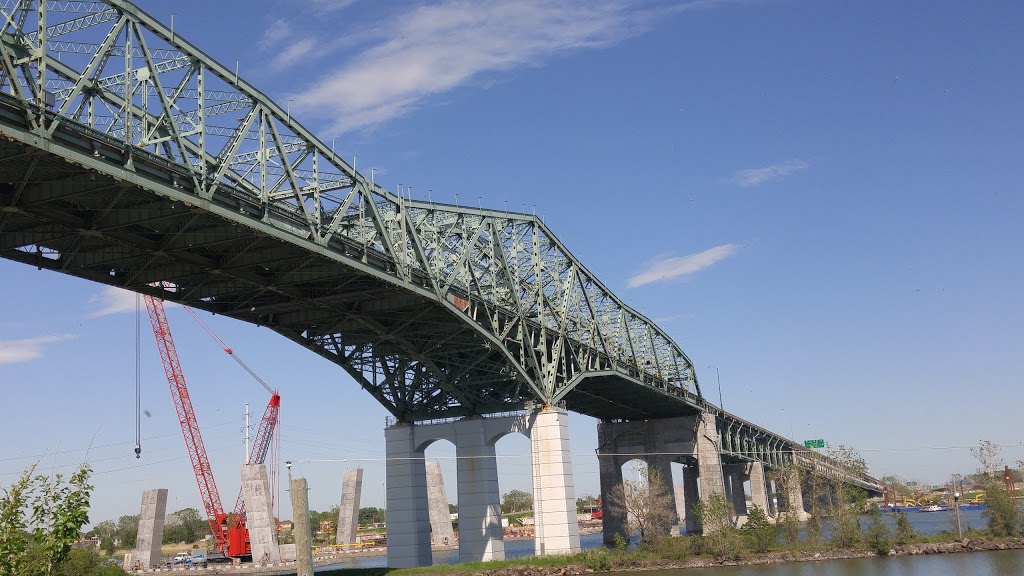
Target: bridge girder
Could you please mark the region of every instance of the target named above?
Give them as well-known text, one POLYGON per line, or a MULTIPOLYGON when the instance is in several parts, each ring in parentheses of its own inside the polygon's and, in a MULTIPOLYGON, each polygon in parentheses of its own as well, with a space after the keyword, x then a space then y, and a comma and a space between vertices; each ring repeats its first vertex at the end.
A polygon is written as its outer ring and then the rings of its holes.
POLYGON ((383 189, 335 154, 271 99, 149 15, 127 1, 77 2, 9 0, 0 6, 5 19, 0 29, 0 112, 5 141, 0 161, 0 256, 184 303, 271 328, 342 366, 399 419, 506 410, 533 404, 566 403, 570 408, 602 418, 659 416, 665 397, 674 408, 704 406, 693 364, 679 346, 655 324, 626 305, 586 269, 536 216, 418 201, 383 189), (152 288, 158 281, 171 283, 168 290, 152 288), (229 111, 238 122, 222 121, 229 111))

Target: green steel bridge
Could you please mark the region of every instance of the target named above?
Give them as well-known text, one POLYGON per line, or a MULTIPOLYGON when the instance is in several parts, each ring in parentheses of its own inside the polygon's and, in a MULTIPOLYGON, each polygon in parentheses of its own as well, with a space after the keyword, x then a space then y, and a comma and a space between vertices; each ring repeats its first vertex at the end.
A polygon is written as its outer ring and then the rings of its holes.
POLYGON ((583 266, 535 215, 426 202, 384 189, 335 154, 285 110, 239 76, 133 4, 123 0, 83 1, 0 0, 0 257, 188 305, 270 329, 336 363, 400 421, 412 421, 509 411, 554 404, 607 421, 653 419, 711 411, 717 416, 723 459, 780 465, 791 461, 843 476, 870 491, 881 491, 881 484, 870 476, 838 470, 830 461, 784 437, 716 407, 703 396, 692 361, 665 331, 620 300, 583 266))

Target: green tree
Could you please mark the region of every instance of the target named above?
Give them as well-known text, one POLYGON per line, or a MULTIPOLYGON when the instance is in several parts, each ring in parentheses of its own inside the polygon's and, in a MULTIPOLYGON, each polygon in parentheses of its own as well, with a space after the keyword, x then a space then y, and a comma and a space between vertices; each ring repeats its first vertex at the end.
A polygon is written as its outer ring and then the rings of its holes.
POLYGON ((366 526, 385 522, 385 510, 381 508, 371 507, 366 507, 359 510, 358 524, 366 526))
MULTIPOLYGON (((845 482, 842 477, 837 477, 828 482, 828 504, 823 512, 832 519, 831 543, 838 548, 856 547, 862 543, 862 530, 859 520, 860 513, 866 507, 867 495, 865 491, 845 482)), ((836 446, 829 445, 826 451, 827 458, 835 465, 851 474, 862 474, 867 472, 866 462, 856 450, 842 445, 836 446)))
POLYGON ((895 540, 897 544, 903 545, 912 541, 915 537, 915 533, 906 514, 898 513, 895 520, 896 528, 895 540))
POLYGON ((79 538, 81 527, 88 522, 89 498, 93 487, 88 483, 92 468, 85 463, 65 481, 62 475, 34 475, 35 466, 28 469, 4 492, 0 502, 0 574, 22 576, 52 576, 60 574, 71 552, 73 543, 79 538))
POLYGON ((781 507, 786 510, 778 515, 777 524, 780 528, 785 543, 791 547, 795 547, 799 542, 800 518, 795 514, 789 513, 796 504, 790 501, 792 488, 794 483, 799 487, 801 472, 794 463, 786 466, 770 470, 767 477, 774 483, 779 494, 781 507))
POLYGON ((650 466, 644 466, 640 468, 641 477, 639 481, 625 480, 608 492, 609 507, 625 510, 628 532, 638 531, 641 543, 649 543, 659 540, 669 533, 675 514, 672 504, 673 500, 666 480, 658 469, 650 466))
POLYGON ((892 546, 892 540, 890 528, 883 520, 881 511, 876 503, 872 503, 868 513, 869 515, 869 523, 866 535, 866 542, 875 552, 878 556, 887 556, 892 546))
POLYGON ((519 490, 513 490, 503 495, 501 506, 501 510, 503 514, 530 511, 533 507, 533 496, 526 492, 519 490))
MULTIPOLYGON (((177 511, 169 516, 172 538, 171 542, 181 542, 192 543, 206 535, 209 530, 209 523, 202 517, 197 509, 189 507, 177 511)), ((165 534, 164 542, 168 542, 168 539, 165 534)))
POLYGON ((102 560, 95 553, 77 548, 72 550, 60 572, 60 576, 125 576, 127 573, 118 566, 102 560))
POLYGON ((120 545, 125 548, 134 548, 136 543, 139 523, 139 515, 123 515, 118 519, 117 526, 117 534, 120 541, 120 545))
POLYGON ((699 500, 693 507, 693 512, 700 520, 703 529, 702 544, 706 550, 720 560, 738 557, 741 547, 741 537, 739 532, 734 526, 731 519, 732 507, 723 494, 713 494, 699 500))
POLYGON ((971 449, 972 455, 981 463, 980 476, 980 481, 986 493, 986 507, 982 514, 986 520, 989 533, 996 537, 1006 537, 1021 534, 1022 513, 1020 508, 1006 489, 1002 475, 1004 466, 1000 447, 995 443, 988 441, 980 442, 979 447, 971 449))
POLYGON ((742 534, 746 539, 751 549, 756 552, 766 552, 774 546, 776 541, 776 528, 770 522, 764 510, 756 505, 748 513, 747 520, 741 529, 742 534))
POLYGON ((99 548, 108 554, 113 554, 115 547, 115 540, 117 537, 117 526, 112 520, 106 520, 101 522, 91 531, 100 541, 99 548))
POLYGON ((576 509, 578 514, 582 514, 586 512, 587 508, 597 506, 597 498, 591 495, 586 495, 576 499, 576 509))

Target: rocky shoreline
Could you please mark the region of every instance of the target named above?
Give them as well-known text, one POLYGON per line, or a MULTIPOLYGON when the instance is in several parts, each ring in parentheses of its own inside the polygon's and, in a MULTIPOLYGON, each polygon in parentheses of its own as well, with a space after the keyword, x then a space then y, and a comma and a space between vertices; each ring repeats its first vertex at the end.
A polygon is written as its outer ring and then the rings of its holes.
MULTIPOLYGON (((765 565, 792 562, 808 562, 875 557, 875 552, 864 549, 839 549, 837 550, 801 551, 794 552, 786 551, 744 555, 738 558, 721 560, 705 556, 676 560, 624 556, 611 558, 612 567, 611 572, 703 568, 717 566, 765 565)), ((896 546, 888 552, 890 556, 908 556, 1024 549, 1024 538, 982 540, 966 538, 958 541, 939 543, 927 543, 896 546)), ((554 566, 536 566, 522 565, 477 572, 472 576, 573 576, 595 573, 593 569, 580 565, 554 566)))

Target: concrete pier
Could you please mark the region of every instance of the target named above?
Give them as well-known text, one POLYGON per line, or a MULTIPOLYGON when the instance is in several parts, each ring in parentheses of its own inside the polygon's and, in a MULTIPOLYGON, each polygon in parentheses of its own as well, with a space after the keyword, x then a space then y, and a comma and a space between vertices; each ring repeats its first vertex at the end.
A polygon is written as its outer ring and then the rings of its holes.
POLYGON ((433 545, 449 545, 455 543, 455 537, 448 505, 448 500, 440 465, 437 461, 426 462, 427 496, 428 500, 431 537, 433 545))
POLYGON ((486 428, 487 421, 481 417, 454 422, 457 463, 457 486, 459 510, 459 562, 504 560, 504 546, 502 535, 500 500, 494 442, 489 441, 486 428))
POLYGON ((725 495, 725 488, 719 442, 719 435, 714 414, 705 412, 698 415, 696 431, 696 455, 699 469, 700 487, 700 495, 703 500, 714 494, 725 495))
POLYGON ((793 515, 800 521, 807 521, 811 516, 805 511, 800 480, 800 472, 796 470, 791 470, 784 486, 786 504, 784 514, 793 515))
MULTIPOLYGON (((673 486, 673 492, 675 499, 677 521, 679 525, 683 525, 687 517, 685 494, 685 484, 677 484, 673 486)), ((682 532, 685 532, 685 528, 681 528, 682 532)))
POLYGON ((683 467, 683 482, 685 503, 684 505, 685 511, 684 528, 687 533, 696 533, 702 531, 702 525, 700 519, 694 511, 694 507, 700 498, 698 486, 699 474, 699 469, 696 463, 683 467))
POLYGON ((431 565, 430 529, 424 456, 423 450, 428 442, 421 444, 416 442, 416 425, 399 423, 385 430, 386 449, 387 535, 387 567, 392 568, 406 568, 431 565))
POLYGON ((133 561, 138 562, 140 567, 149 569, 161 563, 161 546, 165 522, 168 489, 152 489, 143 492, 137 536, 135 548, 131 555, 133 561))
POLYGON ((477 417, 435 424, 417 425, 401 422, 386 429, 387 465, 388 566, 394 568, 430 565, 431 561, 428 501, 424 449, 434 441, 449 440, 456 446, 459 502, 459 541, 461 561, 501 559, 504 555, 500 516, 500 498, 494 448, 496 442, 505 435, 518 432, 530 437, 534 477, 535 547, 539 554, 563 554, 580 550, 575 508, 575 497, 568 437, 567 414, 564 410, 546 409, 511 416, 477 417))
POLYGON ((259 464, 241 466, 242 491, 246 509, 246 525, 249 532, 253 563, 280 561, 280 553, 276 527, 274 520, 269 482, 265 465, 259 464))
MULTIPOLYGON (((621 492, 623 483, 622 466, 633 460, 642 460, 653 470, 657 470, 665 483, 668 496, 666 500, 667 516, 672 520, 678 520, 676 493, 672 488, 671 462, 686 459, 693 460, 696 448, 696 432, 698 420, 692 416, 656 420, 621 422, 602 422, 598 424, 598 447, 602 501, 604 543, 614 544, 616 534, 628 540, 628 520, 626 512, 613 495, 621 492)), ((684 472, 683 497, 689 499, 689 493, 696 494, 696 477, 692 487, 687 483, 684 472)), ((687 500, 684 515, 689 525, 695 517, 690 510, 692 504, 687 500)), ((665 531, 670 531, 675 522, 670 521, 665 531)))
POLYGON ((336 534, 336 543, 340 545, 347 544, 355 544, 357 535, 359 510, 360 506, 363 472, 362 468, 346 469, 343 476, 342 490, 336 534))
MULTIPOLYGON (((294 559, 296 563, 296 576, 313 576, 312 544, 309 508, 308 503, 308 487, 306 478, 289 479, 290 496, 293 512, 295 542, 294 549, 294 559)), ((255 545, 253 551, 253 559, 257 559, 255 545)))
POLYGON ((565 410, 554 408, 546 408, 532 413, 529 426, 533 467, 535 534, 535 554, 539 556, 576 553, 581 549, 576 514, 575 493, 568 428, 568 416, 565 410))
POLYGON ((748 476, 750 485, 751 507, 759 507, 767 516, 770 512, 769 508, 764 470, 764 465, 760 462, 752 462, 747 464, 748 476))

